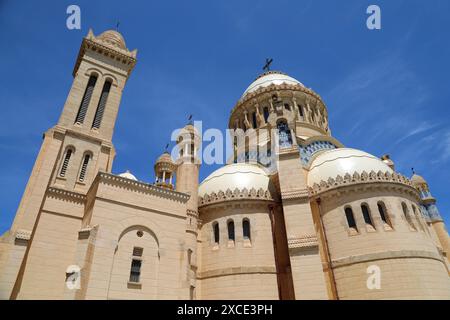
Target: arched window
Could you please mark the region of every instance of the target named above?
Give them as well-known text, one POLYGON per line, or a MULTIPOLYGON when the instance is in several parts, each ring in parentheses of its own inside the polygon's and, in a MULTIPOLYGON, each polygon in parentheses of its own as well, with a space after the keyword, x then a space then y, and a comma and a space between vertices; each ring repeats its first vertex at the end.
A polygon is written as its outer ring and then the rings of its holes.
POLYGON ((106 105, 110 90, 112 84, 110 80, 106 80, 104 84, 99 102, 97 108, 92 126, 92 128, 94 128, 99 129, 101 124, 102 119, 106 105))
POLYGON ((88 83, 83 96, 78 112, 75 121, 75 123, 83 124, 87 111, 92 95, 97 79, 97 75, 91 75, 88 81, 88 83))
POLYGON ((279 138, 279 143, 280 147, 291 147, 292 145, 292 139, 291 132, 286 122, 284 121, 280 121, 277 126, 278 130, 279 138))
POLYGON ((269 115, 269 111, 268 107, 264 107, 263 110, 264 117, 265 123, 267 123, 269 115))
POLYGON ((83 161, 80 172, 79 177, 79 181, 82 182, 84 181, 87 170, 88 164, 90 160, 90 154, 86 154, 83 159, 83 161))
POLYGON ((215 222, 213 225, 214 241, 217 245, 219 243, 220 239, 219 226, 218 222, 215 222))
POLYGON ((422 231, 425 231, 425 229, 420 218, 420 215, 415 205, 412 205, 414 215, 416 218, 417 222, 420 227, 422 231))
POLYGON ((303 107, 300 105, 298 105, 299 113, 299 114, 303 120, 304 116, 303 107))
POLYGON ((384 223, 387 224, 392 227, 390 221, 390 220, 387 213, 386 207, 384 203, 380 201, 380 202, 377 203, 378 210, 381 218, 384 223))
POLYGON ((67 171, 71 156, 73 152, 74 151, 70 148, 68 148, 64 157, 63 163, 61 167, 60 174, 61 177, 64 177, 67 171))
POLYGON ((404 216, 410 227, 412 229, 416 231, 417 230, 410 216, 409 210, 405 202, 402 202, 402 208, 404 216))
POLYGON ((246 239, 251 239, 251 235, 250 222, 248 219, 243 219, 242 225, 243 231, 243 238, 246 239))
POLYGON ((346 207, 345 209, 345 213, 347 221, 348 227, 357 231, 357 227, 353 212, 353 211, 351 207, 346 207))
POLYGON ((253 112, 252 115, 252 120, 253 128, 255 128, 256 130, 257 126, 256 112, 253 112))
POLYGON ((374 225, 371 217, 369 208, 368 208, 367 204, 362 204, 361 207, 362 212, 364 220, 366 224, 371 226, 374 227, 374 225))
POLYGON ((286 103, 287 104, 284 104, 285 109, 289 111, 291 110, 290 107, 290 105, 286 103))
POLYGON ((228 238, 229 240, 234 241, 235 239, 235 229, 234 222, 233 220, 229 220, 227 224, 228 234, 228 238))
POLYGON ((190 249, 188 249, 187 252, 187 257, 189 268, 192 264, 192 257, 193 251, 190 249))
POLYGON ((143 248, 138 247, 134 247, 133 250, 132 260, 130 274, 129 282, 138 283, 140 282, 140 277, 142 264, 142 260, 143 248))

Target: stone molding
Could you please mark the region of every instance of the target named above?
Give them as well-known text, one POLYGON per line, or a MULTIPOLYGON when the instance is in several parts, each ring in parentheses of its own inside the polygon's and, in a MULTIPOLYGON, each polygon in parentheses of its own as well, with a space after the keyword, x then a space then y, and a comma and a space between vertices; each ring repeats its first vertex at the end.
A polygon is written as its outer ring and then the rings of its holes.
POLYGON ((84 204, 86 200, 86 196, 80 193, 75 192, 55 187, 49 187, 47 190, 48 196, 51 197, 75 203, 84 204))
POLYGON ((444 262, 442 258, 436 253, 428 251, 418 250, 400 250, 398 251, 390 251, 374 253, 351 256, 343 258, 332 260, 332 267, 337 268, 359 263, 369 262, 378 260, 395 259, 400 259, 417 258, 437 260, 437 261, 444 262))
POLYGON ((231 275, 252 274, 276 274, 276 270, 275 266, 251 266, 247 267, 242 266, 238 267, 232 267, 212 270, 200 272, 197 275, 197 279, 201 280, 216 277, 227 276, 231 275))
POLYGON ((187 216, 191 217, 198 218, 199 214, 198 216, 198 211, 190 209, 188 209, 186 210, 187 216))
POLYGON ((295 237, 289 237, 288 240, 288 248, 290 249, 307 248, 311 248, 316 247, 319 245, 317 236, 312 234, 308 235, 306 235, 295 237))
POLYGON ((173 200, 185 203, 190 199, 190 195, 160 187, 147 183, 133 180, 122 177, 108 173, 103 172, 99 172, 96 179, 99 183, 103 183, 121 187, 129 189, 135 191, 140 191, 149 194, 165 198, 169 198, 173 200))
POLYGON ((23 229, 19 229, 16 231, 15 238, 15 239, 20 240, 26 240, 26 241, 30 240, 32 232, 28 230, 23 229))
POLYGON ((75 64, 73 72, 73 76, 75 76, 77 72, 83 58, 87 49, 96 52, 101 53, 117 61, 120 61, 124 66, 124 68, 127 72, 129 76, 136 63, 136 51, 130 51, 116 47, 114 47, 103 41, 96 39, 95 36, 87 35, 89 36, 84 38, 80 47, 79 53, 75 64))
POLYGON ((313 197, 328 191, 339 188, 349 186, 355 186, 363 184, 384 183, 391 183, 406 187, 417 197, 419 198, 418 191, 414 187, 409 179, 402 175, 397 173, 384 172, 380 171, 376 172, 372 170, 369 174, 365 171, 359 173, 355 171, 351 176, 348 172, 344 176, 338 175, 335 179, 330 177, 326 182, 322 180, 319 184, 315 183, 312 187, 308 187, 309 195, 313 197))
POLYGON ((309 197, 309 193, 308 189, 304 188, 305 189, 295 189, 291 190, 281 191, 281 198, 284 200, 303 199, 308 199, 309 197))
POLYGON ((225 192, 221 190, 217 193, 213 192, 210 194, 206 194, 202 197, 199 197, 199 206, 205 206, 210 204, 224 202, 224 201, 247 200, 253 200, 274 201, 274 200, 270 192, 261 188, 257 190, 253 188, 249 190, 246 188, 239 190, 237 187, 233 192, 229 188, 225 192))

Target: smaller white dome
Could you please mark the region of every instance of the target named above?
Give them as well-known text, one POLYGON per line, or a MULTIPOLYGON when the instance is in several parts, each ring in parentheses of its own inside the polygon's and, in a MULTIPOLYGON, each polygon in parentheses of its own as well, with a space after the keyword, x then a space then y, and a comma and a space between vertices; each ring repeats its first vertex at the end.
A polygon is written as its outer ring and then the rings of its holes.
POLYGON ((136 177, 128 170, 126 172, 119 174, 120 177, 125 178, 136 181, 138 181, 136 177))
POLYGON ((295 79, 283 73, 274 71, 270 71, 265 73, 260 76, 253 82, 250 85, 245 91, 242 96, 243 98, 247 94, 255 91, 263 87, 266 87, 272 85, 280 85, 284 83, 294 85, 300 85, 304 87, 302 83, 295 79))
POLYGON ((249 191, 253 188, 258 191, 259 189, 268 190, 269 188, 270 178, 268 174, 260 165, 245 163, 236 163, 227 165, 215 171, 206 178, 199 186, 199 196, 203 197, 206 194, 210 194, 213 192, 217 193, 221 191, 225 192, 228 188, 233 192, 236 188, 242 191, 245 187, 249 191))
POLYGON ((395 172, 385 163, 380 159, 368 153, 356 149, 346 148, 339 148, 322 152, 312 161, 308 175, 307 182, 308 186, 312 187, 315 183, 320 184, 321 181, 327 181, 330 177, 334 179, 339 175, 343 177, 347 174, 353 175, 354 171, 360 174, 365 170, 368 174, 372 171, 378 173, 378 171, 393 173, 395 172))

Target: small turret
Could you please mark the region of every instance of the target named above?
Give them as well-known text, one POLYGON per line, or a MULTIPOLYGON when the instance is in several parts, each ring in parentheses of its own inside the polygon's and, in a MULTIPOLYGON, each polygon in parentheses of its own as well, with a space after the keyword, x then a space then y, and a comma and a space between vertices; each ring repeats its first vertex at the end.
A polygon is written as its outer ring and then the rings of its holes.
POLYGON ((173 175, 176 169, 176 166, 171 157, 169 153, 166 151, 158 158, 156 162, 154 167, 155 175, 155 185, 172 190, 174 187, 172 182, 173 180, 173 175))

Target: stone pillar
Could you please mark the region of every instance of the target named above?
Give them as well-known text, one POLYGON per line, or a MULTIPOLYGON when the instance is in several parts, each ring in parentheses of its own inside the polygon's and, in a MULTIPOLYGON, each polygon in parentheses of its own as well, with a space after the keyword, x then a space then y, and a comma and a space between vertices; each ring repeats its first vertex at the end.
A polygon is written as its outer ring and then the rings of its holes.
POLYGON ((327 288, 319 250, 318 236, 314 224, 306 183, 306 181, 297 147, 295 145, 289 149, 284 149, 279 152, 278 168, 281 196, 287 234, 289 251, 295 295, 295 299, 328 299, 327 288))

